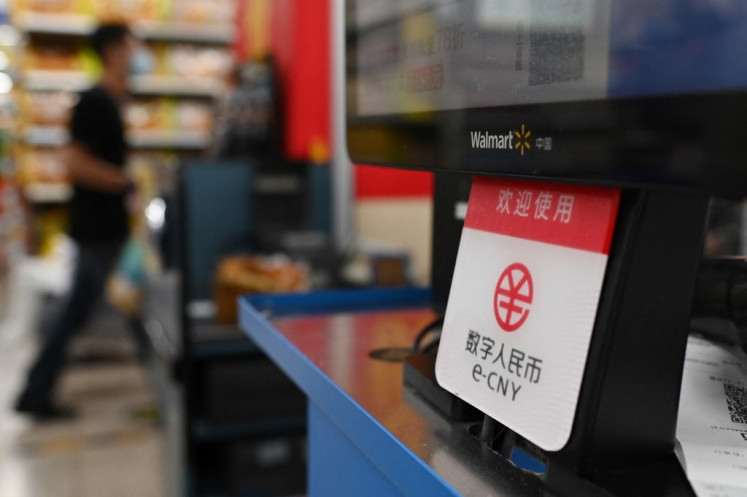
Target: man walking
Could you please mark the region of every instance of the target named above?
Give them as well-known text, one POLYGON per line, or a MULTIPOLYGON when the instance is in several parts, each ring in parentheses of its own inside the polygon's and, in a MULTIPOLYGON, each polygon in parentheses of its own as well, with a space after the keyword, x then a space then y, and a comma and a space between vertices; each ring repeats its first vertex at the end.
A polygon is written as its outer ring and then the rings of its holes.
POLYGON ((67 417, 72 413, 56 405, 54 398, 54 388, 65 361, 66 349, 71 337, 86 323, 104 291, 106 281, 128 236, 128 218, 125 201, 133 186, 124 171, 127 146, 119 105, 127 94, 127 83, 136 49, 136 41, 126 26, 119 24, 107 24, 99 27, 91 36, 91 44, 102 62, 103 72, 97 85, 82 93, 73 111, 70 126, 71 141, 62 152, 73 183, 74 194, 70 209, 70 234, 78 246, 78 258, 73 274, 72 289, 60 314, 45 335, 45 340, 28 374, 27 382, 16 404, 16 411, 39 418, 67 417))

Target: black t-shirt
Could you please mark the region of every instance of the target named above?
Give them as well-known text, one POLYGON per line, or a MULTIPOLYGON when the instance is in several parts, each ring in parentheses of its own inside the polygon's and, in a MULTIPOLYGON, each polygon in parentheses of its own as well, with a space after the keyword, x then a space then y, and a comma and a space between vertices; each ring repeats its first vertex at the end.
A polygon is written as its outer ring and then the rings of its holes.
MULTIPOLYGON (((72 140, 86 147, 93 155, 121 168, 124 167, 127 148, 123 123, 117 103, 106 90, 97 86, 82 93, 73 111, 70 127, 72 140)), ((71 237, 80 242, 97 242, 114 241, 124 239, 128 235, 127 213, 125 205, 125 193, 113 194, 96 191, 76 183, 73 187, 74 195, 71 204, 71 237)))

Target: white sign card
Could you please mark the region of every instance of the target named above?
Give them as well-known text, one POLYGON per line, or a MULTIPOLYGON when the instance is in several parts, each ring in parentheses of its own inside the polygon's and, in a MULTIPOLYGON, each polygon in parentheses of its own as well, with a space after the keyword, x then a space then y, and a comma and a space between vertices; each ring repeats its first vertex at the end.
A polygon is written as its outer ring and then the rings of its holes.
POLYGON ((436 375, 440 385, 545 450, 556 451, 563 448, 570 437, 618 209, 620 194, 618 189, 563 185, 525 181, 478 178, 473 183, 446 313, 436 367, 436 375))

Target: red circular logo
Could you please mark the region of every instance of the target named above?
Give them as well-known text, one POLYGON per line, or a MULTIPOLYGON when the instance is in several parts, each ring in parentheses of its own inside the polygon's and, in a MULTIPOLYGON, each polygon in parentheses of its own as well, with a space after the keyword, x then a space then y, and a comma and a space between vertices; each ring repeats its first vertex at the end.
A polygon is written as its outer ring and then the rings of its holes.
POLYGON ((500 276, 494 293, 494 310, 496 319, 500 327, 507 332, 513 332, 520 328, 528 317, 533 299, 533 284, 531 275, 528 269, 522 263, 514 263, 507 267, 500 276))

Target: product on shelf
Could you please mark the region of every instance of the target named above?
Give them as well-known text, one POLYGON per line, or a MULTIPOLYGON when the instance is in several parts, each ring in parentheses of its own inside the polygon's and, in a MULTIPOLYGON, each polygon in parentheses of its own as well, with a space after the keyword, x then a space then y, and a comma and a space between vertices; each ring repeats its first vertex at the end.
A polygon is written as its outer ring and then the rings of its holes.
POLYGON ((197 101, 185 100, 178 103, 176 107, 176 115, 175 124, 178 131, 194 133, 209 133, 212 128, 213 122, 213 106, 209 103, 202 101, 197 101))
POLYGON ((209 47, 187 44, 172 44, 167 47, 164 61, 166 74, 177 76, 192 80, 206 80, 217 81, 222 80, 231 69, 233 63, 233 59, 229 49, 222 47, 209 47))
POLYGON ((71 110, 76 100, 76 95, 71 92, 56 91, 54 92, 27 92, 22 95, 20 108, 23 119, 28 124, 34 126, 66 126, 68 122, 71 110))
POLYGON ((129 103, 125 111, 125 122, 128 130, 135 133, 148 131, 152 132, 187 133, 208 133, 212 127, 213 121, 213 107, 209 102, 188 99, 180 100, 169 98, 152 98, 148 99, 139 99, 129 103))
POLYGON ((152 0, 96 0, 92 2, 93 8, 93 14, 95 18, 104 21, 110 20, 123 21, 135 24, 139 22, 151 22, 159 19, 159 2, 152 0))
POLYGON ((79 0, 16 0, 13 4, 15 10, 19 12, 28 12, 50 14, 77 14, 82 12, 85 4, 79 0))
POLYGON ((135 25, 148 25, 173 22, 185 24, 208 25, 233 25, 236 9, 236 0, 11 0, 13 12, 17 14, 42 14, 46 15, 75 16, 84 19, 95 19, 101 21, 123 21, 135 25))
MULTIPOLYGON (((6 130, 12 128, 15 123, 15 116, 14 111, 11 105, 0 103, 0 130, 6 130)), ((6 103, 10 101, 10 98, 6 98, 6 103)))
POLYGON ((171 11, 171 19, 177 22, 212 25, 232 25, 236 11, 236 0, 172 0, 171 11))
POLYGON ((26 147, 22 147, 18 149, 19 174, 19 182, 23 184, 66 184, 69 180, 68 172, 62 160, 58 149, 53 149, 26 147))
POLYGON ((292 261, 284 256, 263 257, 259 256, 231 256, 222 260, 218 266, 215 279, 215 300, 217 312, 217 320, 222 323, 231 323, 236 321, 237 309, 236 301, 239 296, 246 293, 278 293, 307 291, 311 288, 309 272, 306 266, 292 261))
POLYGON ((149 73, 143 74, 140 76, 152 76, 165 74, 164 54, 166 47, 165 43, 149 42, 142 42, 139 49, 145 50, 149 55, 153 62, 149 73))
MULTIPOLYGON (((17 45, 0 45, 0 71, 11 71, 16 69, 20 54, 17 45)), ((7 24, 1 27, 8 29, 7 24)), ((0 36, 2 36, 2 31, 0 31, 0 36)))
POLYGON ((150 98, 148 99, 140 99, 130 102, 126 107, 124 114, 124 119, 126 127, 131 131, 158 130, 166 130, 171 128, 173 109, 173 102, 167 99, 161 98, 150 98))
POLYGON ((81 44, 77 41, 57 40, 53 42, 33 42, 29 44, 26 54, 25 61, 25 70, 72 71, 78 71, 83 72, 85 65, 81 55, 81 44))
POLYGON ((231 68, 233 61, 232 55, 229 49, 225 47, 216 47, 185 43, 161 42, 148 42, 143 45, 149 52, 155 62, 152 71, 144 76, 170 77, 178 78, 177 82, 187 80, 191 83, 215 84, 222 80, 231 68))

